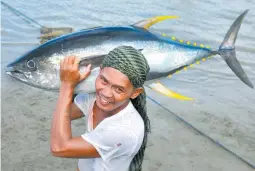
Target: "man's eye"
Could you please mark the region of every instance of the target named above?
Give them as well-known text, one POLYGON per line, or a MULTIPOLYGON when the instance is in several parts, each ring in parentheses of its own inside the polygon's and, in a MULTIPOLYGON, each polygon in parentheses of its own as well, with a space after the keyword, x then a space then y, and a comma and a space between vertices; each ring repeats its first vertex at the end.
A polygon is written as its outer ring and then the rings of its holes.
POLYGON ((125 91, 121 88, 117 88, 119 87, 115 88, 116 92, 119 93, 123 93, 125 91))

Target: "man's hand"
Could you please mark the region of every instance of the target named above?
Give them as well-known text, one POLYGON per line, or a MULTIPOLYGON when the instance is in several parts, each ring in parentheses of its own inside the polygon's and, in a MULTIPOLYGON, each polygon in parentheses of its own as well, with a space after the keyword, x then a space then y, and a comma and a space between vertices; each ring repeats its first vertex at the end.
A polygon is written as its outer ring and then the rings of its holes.
POLYGON ((88 65, 85 72, 84 73, 80 73, 79 70, 79 58, 78 58, 74 56, 68 56, 63 59, 60 64, 60 76, 61 84, 66 84, 70 86, 73 88, 81 81, 87 78, 91 71, 91 64, 88 65))
POLYGON ((81 136, 77 137, 72 137, 71 125, 71 121, 70 112, 76 112, 79 109, 76 106, 76 111, 72 111, 71 105, 72 105, 73 90, 77 83, 85 79, 90 73, 91 69, 91 65, 89 65, 84 73, 79 73, 79 59, 73 56, 70 56, 61 61, 60 68, 60 75, 61 83, 60 94, 57 102, 55 112, 54 110, 51 126, 51 141, 50 143, 51 147, 51 151, 54 156, 63 157, 85 158, 100 157, 100 156, 95 147, 91 144, 83 139, 81 136))

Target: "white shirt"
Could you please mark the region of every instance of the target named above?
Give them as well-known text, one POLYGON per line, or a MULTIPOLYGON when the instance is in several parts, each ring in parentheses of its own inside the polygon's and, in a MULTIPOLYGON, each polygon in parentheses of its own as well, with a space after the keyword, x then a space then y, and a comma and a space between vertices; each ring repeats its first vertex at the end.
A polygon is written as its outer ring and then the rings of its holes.
POLYGON ((99 158, 79 159, 78 166, 80 171, 128 171, 131 162, 133 158, 137 153, 141 146, 143 140, 144 134, 144 123, 140 115, 134 107, 131 101, 129 103, 123 110, 116 114, 110 117, 106 118, 98 124, 96 128, 93 131, 93 114, 92 110, 95 100, 95 94, 80 94, 75 97, 74 101, 87 118, 87 132, 81 135, 83 139, 93 145, 97 150, 101 157, 99 158))

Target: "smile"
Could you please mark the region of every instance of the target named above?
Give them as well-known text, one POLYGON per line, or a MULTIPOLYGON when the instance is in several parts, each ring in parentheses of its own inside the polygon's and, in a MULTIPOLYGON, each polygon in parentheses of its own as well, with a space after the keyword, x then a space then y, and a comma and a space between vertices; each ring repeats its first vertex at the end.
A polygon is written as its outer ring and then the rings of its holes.
POLYGON ((99 96, 101 103, 106 105, 107 104, 113 103, 109 101, 104 98, 100 95, 99 96))

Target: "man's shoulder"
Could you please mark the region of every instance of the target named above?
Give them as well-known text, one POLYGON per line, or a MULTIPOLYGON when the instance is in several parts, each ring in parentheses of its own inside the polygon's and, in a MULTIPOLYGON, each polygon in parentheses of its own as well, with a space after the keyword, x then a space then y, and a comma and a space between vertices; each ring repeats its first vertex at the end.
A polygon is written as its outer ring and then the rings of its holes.
POLYGON ((136 134, 141 134, 143 132, 144 128, 144 122, 141 116, 137 110, 135 108, 132 103, 131 101, 128 106, 122 111, 121 112, 119 117, 116 117, 116 119, 117 123, 116 123, 119 127, 123 127, 123 129, 128 130, 136 134))
POLYGON ((74 102, 80 109, 84 114, 87 113, 87 109, 88 111, 95 98, 95 94, 93 93, 94 94, 86 93, 81 93, 75 96, 77 97, 74 98, 74 102))
POLYGON ((95 97, 95 93, 80 93, 76 95, 75 99, 78 100, 83 100, 81 101, 88 100, 86 101, 91 100, 95 97))
POLYGON ((130 101, 129 105, 127 107, 125 112, 126 112, 127 117, 134 121, 135 122, 139 124, 143 124, 143 120, 140 114, 134 106, 132 102, 130 101))

